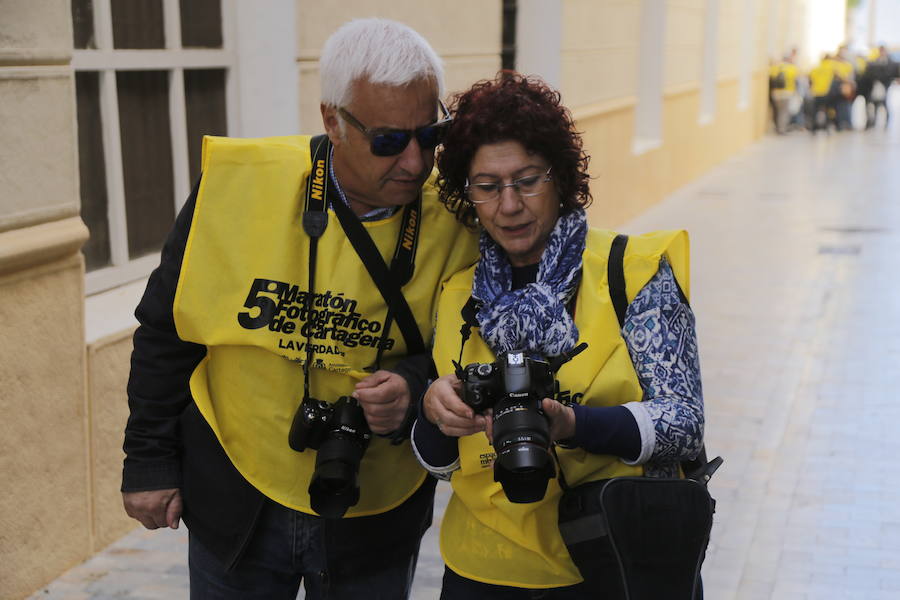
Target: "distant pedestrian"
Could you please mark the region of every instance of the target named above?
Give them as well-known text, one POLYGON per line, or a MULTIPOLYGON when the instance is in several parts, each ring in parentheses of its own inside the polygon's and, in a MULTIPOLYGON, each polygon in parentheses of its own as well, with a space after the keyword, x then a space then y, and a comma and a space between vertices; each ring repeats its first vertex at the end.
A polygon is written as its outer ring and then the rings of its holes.
POLYGON ((828 130, 829 121, 833 118, 829 112, 833 113, 835 104, 835 75, 831 55, 825 54, 819 64, 810 71, 810 90, 813 100, 810 122, 810 130, 813 134, 820 129, 828 130))
POLYGON ((780 134, 786 133, 791 114, 791 104, 797 92, 798 68, 793 64, 791 56, 789 55, 782 60, 774 64, 770 68, 769 76, 772 102, 776 132, 780 134))
POLYGON ((893 81, 900 77, 900 65, 891 59, 885 47, 881 46, 878 50, 877 58, 869 62, 866 69, 866 78, 870 85, 869 100, 867 104, 867 115, 866 130, 875 127, 879 112, 884 111, 884 129, 888 128, 890 117, 889 108, 887 102, 887 93, 893 81))

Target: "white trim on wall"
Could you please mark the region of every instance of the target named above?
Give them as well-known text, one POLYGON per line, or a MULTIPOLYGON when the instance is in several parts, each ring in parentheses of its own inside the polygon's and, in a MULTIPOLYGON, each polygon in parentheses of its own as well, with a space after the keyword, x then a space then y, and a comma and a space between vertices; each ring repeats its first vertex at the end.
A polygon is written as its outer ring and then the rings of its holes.
POLYGON ((756 0, 743 0, 742 23, 742 34, 739 69, 739 85, 738 110, 746 110, 750 105, 750 101, 757 37, 758 14, 756 8, 756 0))
POLYGON ((718 56, 719 0, 705 0, 704 17, 704 36, 701 63, 701 85, 699 123, 705 125, 715 120, 716 107, 718 56))
POLYGON ((253 137, 300 134, 299 113, 299 75, 295 6, 296 0, 267 0, 263 11, 259 2, 237 2, 235 18, 239 26, 236 30, 237 68, 240 78, 238 109, 240 136, 253 137))
POLYGON ((559 90, 561 85, 562 25, 563 9, 561 0, 519 0, 517 5, 516 26, 516 70, 527 75, 538 75, 551 86, 559 90))
POLYGON ((666 24, 666 0, 641 0, 639 65, 637 70, 638 76, 638 101, 635 112, 635 133, 632 146, 633 153, 639 155, 662 145, 662 116, 665 36, 666 24))

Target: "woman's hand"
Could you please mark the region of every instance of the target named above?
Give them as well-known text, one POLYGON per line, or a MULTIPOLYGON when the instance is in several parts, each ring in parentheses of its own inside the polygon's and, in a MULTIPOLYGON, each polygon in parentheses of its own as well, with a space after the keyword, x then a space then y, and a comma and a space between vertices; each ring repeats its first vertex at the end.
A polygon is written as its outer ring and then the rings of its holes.
MULTIPOLYGON (((542 402, 542 407, 546 415, 550 422, 550 433, 552 441, 569 439, 575 435, 575 419, 574 410, 570 407, 564 405, 552 399, 546 398, 542 402)), ((491 408, 483 415, 486 420, 486 435, 490 443, 493 444, 493 414, 491 408)))
POLYGON ((426 392, 423 403, 423 407, 426 419, 437 426, 444 435, 454 437, 460 437, 486 430, 486 418, 482 415, 476 415, 473 410, 460 400, 459 391, 462 384, 455 374, 450 374, 439 378, 433 382, 426 392))
POLYGON ((551 425, 550 434, 553 441, 568 439, 574 437, 576 431, 575 416, 574 411, 571 407, 564 405, 554 399, 544 398, 542 407, 549 420, 551 425))

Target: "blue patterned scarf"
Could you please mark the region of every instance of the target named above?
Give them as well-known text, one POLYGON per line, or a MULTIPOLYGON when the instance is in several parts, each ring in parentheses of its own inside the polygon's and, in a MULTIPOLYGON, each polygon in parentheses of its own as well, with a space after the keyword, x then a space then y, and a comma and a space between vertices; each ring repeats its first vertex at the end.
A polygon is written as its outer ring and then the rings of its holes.
POLYGON ((530 356, 547 357, 557 356, 577 345, 579 333, 572 318, 566 309, 566 305, 575 292, 580 278, 587 228, 584 210, 578 209, 558 219, 549 237, 540 262, 536 281, 516 290, 512 290, 512 268, 505 251, 483 230, 480 239, 481 260, 476 267, 472 295, 483 304, 477 315, 482 338, 495 353, 524 349, 530 356))

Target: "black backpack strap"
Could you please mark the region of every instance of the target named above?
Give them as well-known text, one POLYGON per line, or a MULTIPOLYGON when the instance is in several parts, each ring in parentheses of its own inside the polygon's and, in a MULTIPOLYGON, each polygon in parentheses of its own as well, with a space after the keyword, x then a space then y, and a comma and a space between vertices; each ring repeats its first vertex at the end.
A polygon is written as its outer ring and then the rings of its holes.
POLYGON ((618 234, 614 239, 611 246, 608 261, 608 284, 611 300, 615 310, 621 330, 624 325, 625 317, 628 304, 626 289, 623 259, 628 240, 628 236, 623 234, 618 234))

